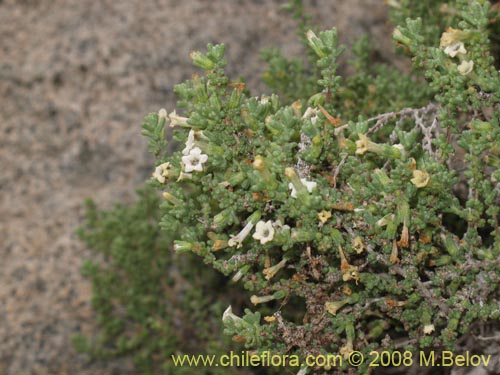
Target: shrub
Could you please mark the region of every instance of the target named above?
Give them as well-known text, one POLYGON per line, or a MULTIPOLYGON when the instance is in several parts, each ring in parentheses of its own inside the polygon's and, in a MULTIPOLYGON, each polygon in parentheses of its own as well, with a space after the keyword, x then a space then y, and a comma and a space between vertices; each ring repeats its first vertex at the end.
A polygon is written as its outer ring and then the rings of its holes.
MULTIPOLYGON (((372 64, 368 40, 363 38, 353 46, 355 73, 345 78, 337 74, 338 59, 342 52, 335 29, 322 32, 307 31, 302 38, 310 50, 308 62, 288 61, 276 50, 269 50, 262 55, 271 65, 264 80, 283 96, 250 96, 243 82, 233 81, 225 75, 224 45, 208 45, 207 53, 192 52, 193 63, 205 73, 175 87, 183 114, 161 110, 144 118, 143 132, 150 140, 150 148, 158 161, 150 184, 163 192, 160 226, 177 253, 196 254, 203 262, 239 283, 253 295, 249 299, 254 307, 236 315, 229 308, 222 317, 226 334, 244 341, 248 349, 299 355, 340 354, 347 358, 357 350, 367 357, 371 351, 406 351, 453 349, 461 337, 482 324, 500 319, 500 242, 498 194, 500 178, 500 80, 491 51, 498 51, 498 46, 490 41, 488 33, 498 27, 498 8, 483 0, 421 1, 390 0, 393 20, 399 24, 392 35, 402 52, 412 57, 414 70, 406 75, 388 65, 372 64), (184 148, 170 155, 164 133, 167 122, 184 148)), ((330 369, 313 366, 299 371, 318 374, 330 369)), ((300 0, 291 4, 297 18, 302 20, 300 0)), ((361 373, 368 372, 367 361, 358 368, 361 373)), ((348 370, 347 360, 335 372, 348 370)), ((299 25, 306 32, 307 19, 299 25)))
MULTIPOLYGON (((172 354, 223 354, 232 346, 220 335, 221 323, 220 317, 225 307, 222 302, 230 296, 237 300, 234 289, 215 272, 199 264, 193 255, 177 259, 171 250, 172 240, 158 229, 157 223, 160 217, 159 200, 153 190, 149 188, 139 191, 138 202, 129 206, 118 205, 110 211, 99 211, 92 201, 87 201, 86 223, 79 231, 80 238, 102 256, 95 261, 89 261, 84 265, 83 274, 92 280, 93 288, 92 304, 96 312, 100 331, 97 337, 76 336, 73 341, 77 349, 90 354, 93 359, 103 359, 131 354, 138 369, 143 373, 191 374, 192 368, 175 367, 170 359, 172 354)), ((212 368, 205 374, 244 374, 245 372, 232 369, 219 370, 212 368)))

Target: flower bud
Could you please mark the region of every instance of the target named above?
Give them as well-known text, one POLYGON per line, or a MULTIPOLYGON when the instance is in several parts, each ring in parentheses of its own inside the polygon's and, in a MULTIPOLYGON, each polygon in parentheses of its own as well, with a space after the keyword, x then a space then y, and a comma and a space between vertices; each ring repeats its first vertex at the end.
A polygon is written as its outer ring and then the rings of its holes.
POLYGON ((325 50, 325 46, 323 42, 312 30, 308 30, 306 34, 306 38, 308 42, 309 45, 317 55, 318 57, 322 58, 326 56, 325 50))
POLYGON ((393 31, 393 35, 392 35, 394 40, 403 44, 404 45, 409 46, 412 42, 412 40, 403 34, 399 28, 395 28, 393 31))
POLYGON ((385 171, 381 169, 376 169, 373 171, 375 179, 383 186, 387 186, 391 184, 393 182, 392 181, 387 175, 385 171))
POLYGON ((226 227, 229 223, 233 222, 235 218, 234 210, 232 208, 228 208, 224 210, 215 215, 213 221, 213 228, 222 228, 226 227))
POLYGON ((163 192, 162 197, 169 202, 174 205, 182 205, 183 202, 179 199, 171 194, 172 193, 167 192, 163 192))
POLYGON ((193 243, 186 241, 175 240, 174 243, 174 251, 178 253, 183 253, 187 252, 192 251, 194 246, 193 243))
POLYGON ((250 268, 250 265, 247 264, 237 271, 237 273, 232 277, 231 281, 233 282, 237 282, 247 273, 250 268))
POLYGON ((291 240, 295 242, 308 242, 313 240, 316 239, 317 232, 311 231, 304 229, 293 229, 291 232, 291 240))
POLYGON ((468 124, 468 127, 474 131, 479 132, 490 132, 494 129, 493 128, 490 122, 488 122, 477 120, 473 120, 472 122, 468 124))
POLYGON ((158 115, 159 120, 166 120, 167 116, 167 111, 163 108, 159 110, 158 115))
POLYGON ((257 155, 253 163, 254 168, 255 168, 266 184, 266 188, 270 190, 274 190, 278 187, 278 183, 267 167, 266 164, 265 160, 261 155, 257 155))
POLYGON ((243 172, 232 173, 231 175, 228 179, 227 181, 231 186, 235 186, 243 182, 244 181, 246 176, 245 175, 243 172))
POLYGON ((213 70, 215 67, 215 63, 207 56, 198 51, 194 51, 190 53, 190 58, 191 58, 194 65, 202 69, 207 70, 213 70))

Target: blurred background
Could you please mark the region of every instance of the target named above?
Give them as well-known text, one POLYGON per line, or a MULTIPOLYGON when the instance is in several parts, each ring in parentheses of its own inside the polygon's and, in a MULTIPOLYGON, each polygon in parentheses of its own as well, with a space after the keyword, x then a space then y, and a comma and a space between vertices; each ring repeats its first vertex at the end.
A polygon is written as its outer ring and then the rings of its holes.
MULTIPOLYGON (((225 43, 229 76, 244 76, 253 95, 270 92, 258 81, 265 68, 258 55, 263 47, 279 46, 289 56, 299 56, 303 50, 297 39, 295 23, 281 8, 283 0, 123 0, 0 0, 0 214, 0 374, 122 374, 135 372, 130 359, 93 362, 73 349, 70 338, 76 333, 91 334, 96 331, 95 314, 91 307, 91 283, 81 275, 82 262, 95 256, 75 235, 75 229, 82 223, 84 198, 91 197, 101 207, 110 207, 117 202, 127 204, 135 199, 135 191, 150 175, 154 167, 153 160, 148 156, 145 139, 140 135, 140 124, 144 116, 163 107, 170 112, 175 108, 174 86, 199 71, 190 64, 189 51, 204 50, 207 43, 225 43)), ((392 61, 391 27, 387 21, 385 6, 381 0, 306 0, 303 4, 321 30, 337 26, 342 42, 348 44, 361 35, 369 34, 381 60, 392 61)), ((342 70, 349 68, 344 60, 342 70)))

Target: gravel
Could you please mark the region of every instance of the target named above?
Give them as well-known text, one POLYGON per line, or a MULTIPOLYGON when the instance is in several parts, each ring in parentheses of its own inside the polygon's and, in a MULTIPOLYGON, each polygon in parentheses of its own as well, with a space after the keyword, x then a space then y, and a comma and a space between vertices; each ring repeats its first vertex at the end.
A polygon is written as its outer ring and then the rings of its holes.
MULTIPOLYGON (((267 92, 258 79, 264 70, 259 61, 259 49, 278 44, 289 56, 298 55, 302 50, 296 39, 294 23, 280 8, 281 1, 223 0, 129 0, 123 1, 101 0, 0 0, 0 140, 0 375, 49 374, 133 374, 132 362, 127 358, 91 364, 86 356, 76 353, 71 345, 71 336, 79 332, 96 333, 95 316, 90 306, 91 292, 90 282, 79 274, 82 263, 94 254, 75 238, 74 231, 82 221, 84 199, 91 196, 102 207, 111 207, 114 202, 133 202, 135 191, 151 173, 154 161, 147 155, 145 139, 140 136, 140 124, 143 116, 162 107, 174 109, 173 87, 198 71, 191 66, 188 56, 191 50, 204 50, 206 43, 226 42, 230 76, 249 76, 248 85, 256 93, 267 92)), ((323 28, 339 27, 342 40, 348 42, 361 33, 370 33, 384 60, 392 59, 390 44, 391 27, 387 25, 384 6, 376 0, 305 1, 316 22, 323 28)))

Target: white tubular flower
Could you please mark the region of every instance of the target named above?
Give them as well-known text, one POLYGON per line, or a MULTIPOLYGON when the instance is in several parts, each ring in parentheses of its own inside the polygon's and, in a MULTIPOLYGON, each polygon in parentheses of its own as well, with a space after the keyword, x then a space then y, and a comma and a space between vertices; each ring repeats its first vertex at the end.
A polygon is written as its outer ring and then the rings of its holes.
POLYGON ((445 47, 444 50, 445 54, 446 54, 453 58, 454 57, 458 54, 466 54, 467 52, 464 46, 464 43, 462 42, 459 42, 452 44, 445 47))
POLYGON ((194 148, 195 142, 194 144, 195 138, 195 134, 194 130, 190 130, 188 134, 188 137, 185 144, 186 147, 182 150, 182 154, 185 155, 189 155, 190 151, 194 148))
POLYGON ((239 317, 232 312, 232 309, 231 304, 224 312, 222 318, 223 323, 225 321, 228 319, 230 319, 235 323, 242 321, 243 319, 239 317))
MULTIPOLYGON (((316 189, 317 183, 313 181, 308 181, 304 178, 300 179, 300 180, 310 194, 315 187, 316 189)), ((291 182, 288 186, 290 190, 291 188, 291 197, 296 198, 297 196, 297 192, 295 188, 291 182)))
POLYGON ((186 173, 181 171, 176 182, 180 182, 186 180, 191 180, 193 177, 191 173, 186 173))
POLYGON ((203 165, 208 159, 207 155, 201 153, 201 148, 196 147, 191 149, 188 155, 182 157, 182 161, 185 166, 185 172, 188 173, 194 171, 203 172, 203 165))
POLYGON ((265 222, 261 220, 256 225, 255 233, 253 234, 253 238, 257 240, 259 240, 262 245, 270 241, 274 238, 274 233, 275 233, 273 225, 271 220, 265 222))
POLYGON ((157 179, 161 184, 165 183, 169 175, 169 170, 171 167, 171 163, 167 162, 156 167, 154 172, 152 175, 152 177, 157 179))
POLYGON ((472 71, 474 66, 474 62, 472 60, 470 61, 463 60, 461 63, 457 68, 459 73, 462 75, 467 75, 472 71))
POLYGON ((170 119, 171 122, 169 126, 172 127, 178 126, 185 127, 190 127, 187 122, 189 119, 190 118, 180 116, 176 114, 176 113, 175 109, 173 112, 168 115, 170 119))
POLYGON ((203 133, 201 130, 195 130, 191 129, 188 134, 188 137, 185 144, 186 147, 182 150, 182 154, 184 155, 188 155, 192 149, 196 146, 196 141, 203 143, 203 141, 205 141, 209 140, 203 133))
POLYGON ((241 231, 238 235, 234 236, 231 236, 230 240, 228 241, 228 245, 232 247, 235 246, 238 248, 242 248, 242 243, 251 231, 253 229, 254 225, 250 220, 241 231))
POLYGON ((249 216, 247 220, 247 224, 245 226, 236 236, 232 235, 231 236, 230 240, 228 242, 228 246, 232 246, 230 247, 237 246, 235 247, 240 248, 242 247, 242 243, 251 231, 257 222, 260 220, 261 214, 258 210, 251 215, 249 216))

